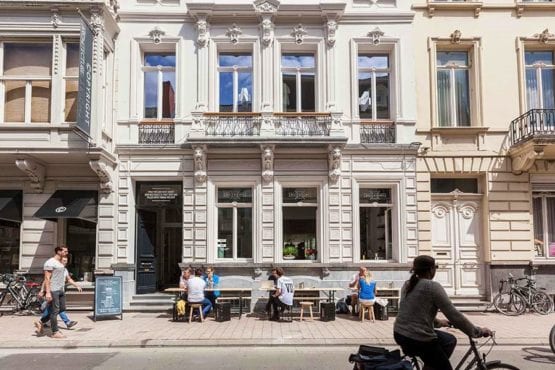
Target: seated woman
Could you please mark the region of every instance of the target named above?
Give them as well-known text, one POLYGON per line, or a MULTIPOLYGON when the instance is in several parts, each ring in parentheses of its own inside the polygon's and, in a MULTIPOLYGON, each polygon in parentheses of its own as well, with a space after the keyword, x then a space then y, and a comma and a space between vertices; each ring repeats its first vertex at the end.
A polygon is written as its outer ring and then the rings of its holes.
MULTIPOLYGON (((205 274, 203 275, 203 279, 207 284, 206 288, 213 289, 218 287, 220 280, 219 276, 215 274, 213 266, 208 266, 205 270, 205 274)), ((220 290, 214 290, 212 291, 207 291, 205 294, 206 298, 210 301, 213 307, 215 307, 216 300, 220 295, 220 290)))
MULTIPOLYGON (((359 277, 358 284, 358 300, 360 304, 367 303, 374 303, 376 295, 376 282, 372 280, 372 273, 365 268, 364 277, 359 277)), ((359 309, 359 313, 363 311, 359 309)))

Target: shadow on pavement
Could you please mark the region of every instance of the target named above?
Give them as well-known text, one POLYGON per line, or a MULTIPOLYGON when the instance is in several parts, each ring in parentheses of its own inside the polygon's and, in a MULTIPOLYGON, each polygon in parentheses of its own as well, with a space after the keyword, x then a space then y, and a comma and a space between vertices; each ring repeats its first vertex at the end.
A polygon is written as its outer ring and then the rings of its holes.
POLYGON ((549 347, 523 347, 522 350, 525 354, 523 358, 528 361, 545 364, 550 364, 550 365, 555 363, 555 354, 551 351, 549 347))

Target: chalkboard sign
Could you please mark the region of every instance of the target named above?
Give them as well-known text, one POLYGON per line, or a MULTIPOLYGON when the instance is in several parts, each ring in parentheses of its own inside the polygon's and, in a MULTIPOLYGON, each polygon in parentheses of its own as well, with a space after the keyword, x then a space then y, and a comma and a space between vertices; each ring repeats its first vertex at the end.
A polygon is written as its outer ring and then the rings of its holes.
POLYGON ((94 313, 94 321, 97 317, 108 316, 115 316, 120 315, 123 319, 122 305, 123 307, 122 286, 122 276, 100 276, 96 277, 95 288, 94 313))

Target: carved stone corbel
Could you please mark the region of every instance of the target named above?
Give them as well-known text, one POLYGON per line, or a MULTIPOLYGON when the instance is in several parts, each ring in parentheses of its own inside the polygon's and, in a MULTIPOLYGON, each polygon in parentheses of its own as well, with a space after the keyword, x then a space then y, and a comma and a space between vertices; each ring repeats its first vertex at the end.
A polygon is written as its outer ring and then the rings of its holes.
POLYGON ((539 149, 540 150, 529 150, 517 155, 512 156, 512 172, 516 174, 520 174, 520 173, 528 171, 534 164, 537 159, 541 159, 543 156, 543 150, 539 149))
POLYGON ((209 26, 206 16, 199 16, 197 21, 196 23, 197 35, 197 39, 196 43, 199 48, 203 48, 208 45, 209 39, 210 39, 209 26))
POLYGON ((267 47, 271 45, 273 41, 274 37, 274 24, 272 21, 272 16, 270 15, 264 15, 262 20, 261 23, 261 41, 263 46, 267 47))
POLYGON ((206 181, 207 176, 207 172, 206 167, 207 169, 206 160, 207 162, 206 153, 206 149, 207 151, 206 145, 194 145, 193 148, 194 170, 194 176, 197 182, 202 183, 206 181))
POLYGON ((39 164, 34 161, 30 159, 17 159, 15 162, 16 166, 22 171, 29 177, 30 181, 31 188, 37 192, 42 193, 44 187, 45 169, 43 165, 39 164))
POLYGON ((341 147, 335 146, 330 145, 328 154, 329 174, 330 181, 334 183, 338 180, 341 175, 341 162, 342 156, 341 147))
POLYGON ((337 21, 334 19, 328 19, 325 26, 326 42, 328 46, 330 48, 334 46, 336 41, 336 31, 338 26, 337 25, 337 21))
POLYGON ((262 177, 266 183, 270 183, 273 179, 274 175, 274 169, 273 171, 274 163, 274 145, 261 145, 262 155, 262 177))
POLYGON ((267 47, 271 45, 273 41, 274 37, 274 32, 275 26, 272 20, 274 15, 277 13, 280 3, 278 0, 258 0, 253 3, 254 8, 256 12, 261 18, 261 22, 260 26, 261 30, 261 42, 263 46, 267 47))
POLYGON ((303 44, 304 38, 307 34, 307 33, 302 24, 300 22, 298 25, 293 28, 292 36, 295 38, 295 43, 299 45, 303 44))
POLYGON ((108 165, 104 161, 98 160, 90 160, 89 165, 99 178, 100 180, 100 188, 101 192, 105 194, 109 194, 114 191, 110 173, 110 169, 108 165))
POLYGON ((51 11, 51 24, 53 27, 54 28, 58 28, 61 24, 62 23, 61 20, 59 13, 59 9, 55 8, 52 8, 51 11))
POLYGON ((242 30, 238 27, 236 23, 232 23, 232 27, 228 28, 227 32, 224 34, 229 37, 231 43, 236 45, 239 41, 239 37, 242 33, 242 30))
POLYGON ((460 30, 455 30, 450 36, 450 42, 454 44, 458 44, 461 42, 461 38, 462 34, 460 30))
POLYGON ((366 35, 372 39, 372 44, 375 45, 379 45, 381 41, 381 39, 384 35, 384 32, 378 27, 376 27, 366 35))
POLYGON ((546 28, 540 33, 534 35, 534 37, 538 39, 539 42, 545 44, 551 39, 555 38, 555 35, 549 32, 550 31, 546 28))
POLYGON ((148 34, 154 44, 158 44, 162 41, 162 37, 165 36, 165 31, 161 30, 158 26, 155 26, 148 34))

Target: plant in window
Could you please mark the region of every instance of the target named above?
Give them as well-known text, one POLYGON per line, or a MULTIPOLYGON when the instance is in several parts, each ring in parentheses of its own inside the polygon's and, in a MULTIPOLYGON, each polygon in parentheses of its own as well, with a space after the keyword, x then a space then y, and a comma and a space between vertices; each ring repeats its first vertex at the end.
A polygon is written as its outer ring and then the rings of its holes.
POLYGON ((308 259, 313 260, 315 260, 317 255, 317 250, 312 248, 309 248, 305 250, 305 253, 308 259))
POLYGON ((283 249, 283 258, 287 260, 291 260, 296 258, 297 252, 297 247, 293 244, 290 242, 286 244, 285 245, 283 249))

